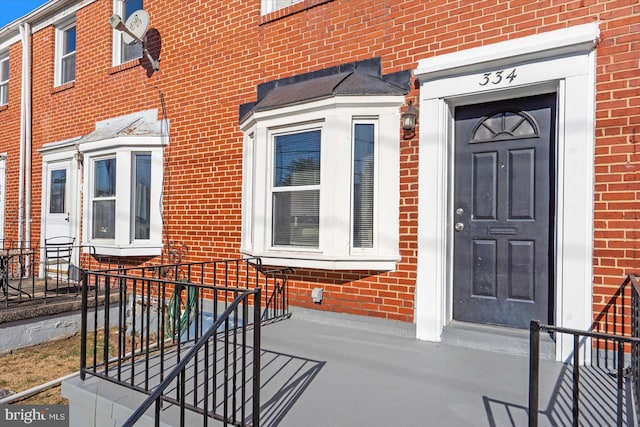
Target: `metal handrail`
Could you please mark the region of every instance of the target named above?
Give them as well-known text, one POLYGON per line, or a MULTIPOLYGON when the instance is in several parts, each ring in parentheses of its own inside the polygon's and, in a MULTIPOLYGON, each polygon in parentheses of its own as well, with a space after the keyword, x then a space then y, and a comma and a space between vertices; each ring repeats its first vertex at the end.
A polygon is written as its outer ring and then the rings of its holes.
MULTIPOLYGON (((625 360, 625 345, 631 346, 631 378, 634 397, 636 414, 640 414, 640 286, 636 275, 629 274, 614 297, 622 296, 627 285, 631 283, 631 328, 632 336, 624 336, 620 334, 613 334, 594 331, 586 331, 543 324, 533 319, 530 324, 529 394, 529 426, 534 427, 538 425, 539 392, 540 332, 560 333, 573 336, 573 370, 572 407, 573 425, 578 426, 580 410, 579 406, 580 355, 580 342, 583 338, 613 342, 615 346, 616 358, 615 362, 617 383, 616 404, 617 411, 616 415, 618 427, 623 425, 624 394, 625 360)), ((624 324, 620 326, 620 331, 625 332, 624 324)), ((626 321, 625 315, 621 321, 626 321)))
MULTIPOLYGON (((244 343, 246 331, 265 323, 288 317, 287 275, 293 271, 289 268, 265 269, 259 259, 246 258, 217 261, 143 266, 84 272, 82 291, 83 302, 81 332, 81 380, 91 375, 146 394, 151 394, 159 384, 164 382, 166 374, 203 335, 210 332, 210 321, 218 323, 220 313, 226 312, 233 301, 245 292, 260 288, 260 293, 254 295, 253 305, 260 309, 260 317, 252 319, 248 312, 237 318, 229 333, 219 331, 220 345, 214 339, 212 346, 226 352, 223 357, 231 362, 229 387, 235 391, 237 379, 239 402, 245 402, 244 391, 246 364, 237 360, 236 355, 245 354, 249 347, 244 343), (156 375, 148 370, 154 363, 159 369, 156 375), (186 289, 187 301, 181 297, 186 289), (103 336, 98 335, 99 329, 105 332, 103 336)), ((228 417, 226 403, 223 414, 210 413, 214 419, 227 420, 233 424, 244 422, 245 404, 236 405, 236 398, 234 393, 228 400, 230 407, 235 408, 228 417)), ((188 378, 201 384, 190 394, 195 397, 204 391, 205 395, 213 396, 215 408, 215 395, 208 394, 206 382, 202 382, 200 377, 193 376, 188 378)), ((226 381, 213 376, 213 389, 227 387, 226 381)), ((185 408, 202 414, 202 405, 189 402, 185 408)), ((164 395, 162 401, 182 406, 180 399, 164 395)), ((197 357, 194 363, 202 365, 202 360, 197 357)), ((259 382, 259 372, 253 376, 259 382)), ((258 405, 253 412, 261 410, 258 405)))
MULTIPOLYGON (((123 424, 123 427, 133 426, 155 402, 155 424, 159 426, 159 416, 162 397, 166 390, 175 378, 181 374, 181 387, 182 395, 180 400, 181 406, 180 415, 181 413, 180 426, 185 426, 184 412, 185 402, 184 396, 185 392, 185 371, 187 364, 191 362, 199 352, 214 336, 219 327, 224 323, 228 324, 231 314, 235 312, 240 302, 247 299, 251 295, 255 295, 255 300, 260 301, 260 288, 244 292, 234 300, 222 314, 197 342, 193 348, 187 353, 154 391, 123 424)), ((252 420, 253 426, 259 426, 259 409, 260 383, 259 379, 260 365, 260 304, 254 304, 254 344, 253 372, 254 376, 253 387, 253 407, 252 420)), ((208 416, 207 412, 205 409, 205 416, 208 416)))

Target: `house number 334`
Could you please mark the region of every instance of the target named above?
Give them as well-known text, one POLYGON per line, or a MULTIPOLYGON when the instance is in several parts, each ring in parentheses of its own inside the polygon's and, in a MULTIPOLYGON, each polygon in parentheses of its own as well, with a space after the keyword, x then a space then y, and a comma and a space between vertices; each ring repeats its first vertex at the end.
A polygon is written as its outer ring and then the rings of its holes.
POLYGON ((517 76, 515 68, 510 70, 501 70, 492 72, 484 73, 480 79, 478 83, 481 87, 489 84, 495 85, 499 84, 505 80, 511 83, 517 76))

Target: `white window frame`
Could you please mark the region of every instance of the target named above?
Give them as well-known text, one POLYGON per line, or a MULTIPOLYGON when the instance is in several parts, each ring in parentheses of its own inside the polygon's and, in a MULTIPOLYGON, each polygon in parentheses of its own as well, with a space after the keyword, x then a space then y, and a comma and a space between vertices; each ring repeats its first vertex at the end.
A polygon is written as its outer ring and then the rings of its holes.
POLYGON ((261 0, 261 7, 262 15, 264 15, 300 2, 305 0, 261 0))
POLYGON ((361 247, 356 247, 354 242, 355 212, 355 193, 351 190, 351 247, 350 249, 352 254, 361 254, 370 253, 374 251, 376 247, 376 242, 378 234, 374 231, 378 229, 377 218, 375 214, 375 208, 378 204, 379 196, 377 191, 379 175, 378 168, 379 161, 378 157, 379 125, 377 118, 359 118, 355 117, 352 123, 352 137, 351 146, 352 156, 351 165, 352 169, 351 176, 351 188, 353 189, 355 182, 355 131, 356 125, 374 125, 374 161, 373 168, 374 176, 373 183, 374 191, 373 204, 374 208, 373 223, 373 248, 361 247))
POLYGON ((400 107, 405 103, 404 96, 393 95, 375 96, 340 96, 253 113, 240 124, 245 135, 243 159, 243 213, 242 252, 251 256, 260 256, 265 264, 283 266, 340 270, 356 269, 386 271, 395 270, 399 257, 400 107), (319 248, 271 246, 271 232, 274 135, 321 128, 321 147, 319 242, 319 248), (354 250, 352 242, 352 226, 353 135, 354 123, 366 122, 377 123, 377 161, 375 166, 374 247, 354 250), (378 176, 384 170, 384 179, 378 176))
MULTIPOLYGON (((91 219, 90 237, 92 241, 108 241, 113 239, 103 238, 97 238, 94 236, 93 215, 95 202, 110 201, 117 203, 118 187, 118 159, 114 152, 108 155, 91 157, 91 184, 89 188, 90 192, 89 191, 90 202, 88 206, 92 214, 91 219), (100 161, 115 160, 116 171, 114 174, 115 181, 114 188, 114 194, 107 196, 97 196, 95 193, 95 188, 96 164, 100 161)), ((116 217, 115 213, 117 208, 114 204, 114 221, 116 217)), ((114 233, 115 235, 115 228, 114 233)))
POLYGON ((161 199, 163 176, 163 153, 161 137, 130 136, 111 138, 82 144, 80 150, 84 156, 83 187, 84 201, 83 228, 83 244, 94 247, 98 255, 128 256, 153 256, 160 255, 162 247, 162 221, 160 209, 153 209, 161 206, 161 199), (114 239, 93 239, 93 197, 94 161, 110 157, 116 157, 116 222, 114 239), (135 239, 134 229, 135 215, 134 197, 135 169, 134 163, 135 155, 150 154, 151 159, 150 222, 150 239, 135 239))
MULTIPOLYGON (((9 78, 10 70, 8 74, 4 80, 0 80, 0 102, 0 106, 7 105, 9 100, 8 96, 9 78)), ((9 53, 0 53, 0 70, 4 65, 2 64, 6 61, 9 65, 9 53)), ((3 77, 0 75, 0 79, 3 77)))
POLYGON ((76 57, 77 45, 77 27, 76 30, 76 49, 72 52, 64 53, 64 37, 66 32, 72 28, 76 27, 75 15, 71 20, 66 20, 57 26, 55 33, 56 40, 55 57, 54 86, 58 86, 75 81, 77 62, 74 68, 74 75, 73 79, 67 81, 63 81, 62 64, 63 60, 72 56, 76 57))
MULTIPOLYGON (((312 131, 320 130, 320 135, 321 175, 322 175, 322 164, 323 140, 324 132, 321 124, 315 123, 309 124, 299 125, 282 129, 278 129, 270 133, 269 139, 270 145, 271 157, 269 161, 270 170, 269 177, 269 193, 267 201, 270 215, 270 224, 273 224, 273 195, 276 193, 289 193, 303 191, 320 190, 320 199, 319 204, 322 205, 322 193, 321 189, 322 181, 322 177, 319 184, 291 187, 286 187, 282 186, 276 187, 274 182, 275 172, 275 161, 276 137, 312 131)), ((270 245, 270 249, 274 251, 285 250, 289 250, 295 247, 299 251, 317 251, 319 248, 304 246, 297 247, 293 245, 274 245, 273 226, 269 226, 267 230, 270 245)), ((320 205, 319 214, 323 211, 320 205)))
MULTIPOLYGON (((133 61, 142 57, 142 47, 140 50, 140 55, 122 62, 123 47, 124 43, 123 38, 123 32, 118 30, 113 29, 113 50, 112 48, 113 56, 113 65, 115 66, 119 65, 133 61)), ((123 12, 125 11, 124 5, 127 0, 114 0, 114 14, 118 15, 122 18, 123 22, 126 22, 126 17, 123 12)), ((144 6, 144 0, 143 1, 143 8, 144 6)))

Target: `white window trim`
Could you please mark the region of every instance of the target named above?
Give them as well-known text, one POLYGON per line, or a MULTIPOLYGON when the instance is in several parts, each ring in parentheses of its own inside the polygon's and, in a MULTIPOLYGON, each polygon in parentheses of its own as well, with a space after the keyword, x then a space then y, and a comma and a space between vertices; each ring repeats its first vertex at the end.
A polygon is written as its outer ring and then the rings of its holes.
MULTIPOLYGON (((4 86, 5 87, 4 91, 6 94, 6 102, 3 103, 0 97, 0 106, 7 105, 9 101, 8 90, 10 75, 9 75, 6 80, 4 80, 0 81, 0 86, 4 86)), ((1 64, 5 61, 9 61, 9 56, 8 52, 3 52, 5 53, 0 53, 0 64, 1 64)))
MULTIPOLYGON (((594 148, 595 142, 595 47, 599 39, 598 23, 592 23, 434 57, 420 61, 416 74, 421 81, 419 178, 418 257, 416 308, 417 338, 439 342, 444 327, 452 318, 451 249, 452 231, 450 226, 452 219, 451 193, 453 139, 451 132, 454 106, 552 92, 558 94, 557 186, 556 261, 555 317, 557 326, 587 330, 592 323, 592 285, 594 148), (517 67, 518 79, 511 84, 503 81, 495 85, 478 85, 484 73, 498 71, 510 67, 517 67)), ((555 356, 559 360, 566 360, 573 350, 571 340, 558 337, 555 356)))
POLYGON ((374 253, 377 247, 378 233, 374 232, 379 228, 378 217, 375 213, 374 207, 373 227, 373 248, 359 248, 354 246, 354 227, 355 223, 354 219, 355 205, 353 189, 354 185, 355 137, 355 126, 359 124, 370 124, 374 125, 374 164, 373 168, 374 172, 374 195, 373 206, 378 206, 380 198, 378 191, 380 173, 377 166, 380 164, 379 153, 379 137, 380 127, 377 118, 358 117, 354 117, 351 124, 352 135, 351 158, 351 180, 350 184, 351 192, 350 219, 351 217, 350 242, 350 250, 352 255, 361 255, 369 253, 374 253))
POLYGON ((242 252, 248 255, 262 257, 265 264, 283 266, 344 270, 355 269, 387 271, 395 269, 399 257, 399 168, 400 106, 404 104, 404 96, 341 96, 265 111, 256 111, 240 125, 245 135, 243 189, 243 231, 242 252), (320 232, 319 249, 271 247, 271 208, 270 193, 273 144, 272 135, 276 132, 316 127, 321 124, 323 130, 321 157, 320 232), (376 197, 375 217, 378 227, 374 231, 376 245, 373 249, 361 252, 352 250, 351 198, 352 168, 352 135, 353 119, 376 117, 379 131, 378 145, 379 171, 384 171, 386 179, 377 179, 378 187, 375 191, 385 197, 376 197))
POLYGON ((85 208, 83 214, 83 244, 95 247, 96 253, 100 255, 129 256, 153 256, 160 255, 162 248, 162 220, 160 210, 152 208, 150 214, 150 239, 133 240, 133 230, 132 225, 134 212, 133 205, 133 155, 144 153, 151 154, 151 166, 152 184, 150 196, 152 207, 161 205, 161 198, 163 175, 163 159, 162 138, 158 136, 131 136, 112 138, 80 144, 80 150, 84 157, 83 204, 85 208), (93 161, 109 157, 116 157, 116 222, 115 239, 93 239, 92 226, 93 161))
MULTIPOLYGON (((324 130, 321 123, 311 123, 283 128, 279 128, 269 131, 269 144, 270 148, 267 162, 269 167, 268 186, 267 206, 266 210, 269 214, 269 223, 272 224, 273 216, 273 193, 282 193, 311 190, 320 190, 320 215, 322 212, 322 177, 319 184, 314 185, 296 186, 295 190, 291 187, 277 187, 274 185, 275 167, 275 140, 277 136, 286 135, 317 130, 321 131, 320 142, 320 148, 321 160, 320 171, 322 176, 322 160, 324 141, 324 130)), ((274 252, 287 251, 314 252, 319 253, 319 248, 310 247, 280 246, 273 244, 273 227, 266 227, 267 239, 269 243, 269 250, 274 252)))
MULTIPOLYGON (((75 15, 70 20, 66 20, 62 23, 56 26, 55 37, 55 59, 54 82, 54 86, 58 86, 75 81, 76 72, 77 70, 77 55, 76 58, 76 69, 74 72, 74 78, 68 82, 62 82, 62 60, 66 57, 70 56, 70 54, 63 54, 64 33, 71 28, 76 26, 75 15)), ((73 55, 76 55, 77 47, 77 27, 76 30, 76 50, 73 51, 73 55)))
MULTIPOLYGON (((133 61, 142 57, 142 50, 140 53, 140 57, 132 58, 127 61, 122 62, 122 46, 124 43, 122 39, 124 32, 114 29, 112 31, 113 35, 112 40, 113 40, 112 51, 113 54, 112 61, 113 66, 117 66, 123 64, 133 61)), ((124 22, 126 19, 123 15, 123 0, 114 0, 113 5, 114 14, 119 15, 124 22)))
POLYGON ((298 3, 305 0, 261 0, 261 12, 263 16, 274 11, 285 8, 296 3, 298 3))

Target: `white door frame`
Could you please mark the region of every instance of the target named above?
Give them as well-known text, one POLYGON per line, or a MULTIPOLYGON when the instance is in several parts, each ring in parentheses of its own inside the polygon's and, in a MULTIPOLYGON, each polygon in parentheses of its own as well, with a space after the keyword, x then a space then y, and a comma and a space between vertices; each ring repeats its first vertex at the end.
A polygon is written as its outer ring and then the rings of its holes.
MULTIPOLYGON (((47 217, 49 177, 49 165, 62 162, 70 162, 70 167, 68 179, 69 204, 68 208, 69 216, 69 224, 72 236, 75 237, 75 244, 79 245, 81 241, 80 237, 81 215, 81 202, 82 198, 81 191, 81 166, 82 158, 77 151, 76 143, 79 138, 72 139, 60 142, 47 144, 39 151, 42 156, 42 165, 41 220, 40 247, 44 247, 47 230, 47 217)), ((72 263, 79 266, 79 251, 74 250, 72 254, 72 263)), ((40 274, 43 274, 42 264, 40 274)))
MULTIPOLYGON (((557 93, 556 195, 555 266, 555 324, 567 328, 588 329, 592 322, 593 185, 594 180, 595 110, 595 47, 599 40, 599 27, 597 22, 516 39, 425 59, 419 62, 416 76, 421 80, 420 99, 419 193, 418 232, 418 264, 416 294, 416 338, 439 342, 444 327, 452 318, 452 194, 453 112, 455 106, 553 92, 557 93), (515 70, 513 79, 506 79, 515 70)), ((566 360, 572 352, 572 340, 559 337, 556 346, 557 360, 566 360)))

